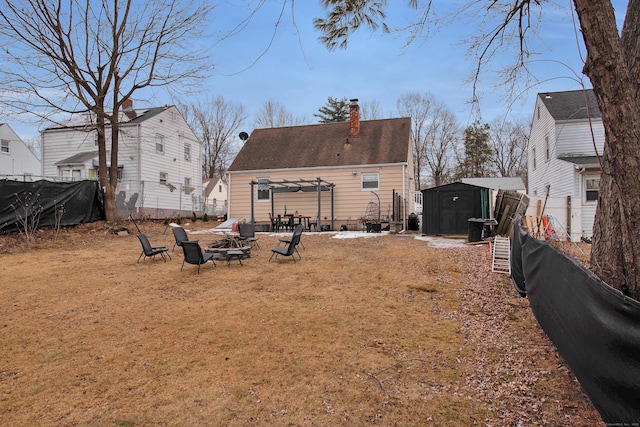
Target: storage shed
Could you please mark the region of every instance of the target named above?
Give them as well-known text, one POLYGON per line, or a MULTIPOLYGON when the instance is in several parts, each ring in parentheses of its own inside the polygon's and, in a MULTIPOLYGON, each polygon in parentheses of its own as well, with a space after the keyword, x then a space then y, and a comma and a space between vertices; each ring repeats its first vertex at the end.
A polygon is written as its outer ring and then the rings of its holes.
POLYGON ((426 235, 466 235, 469 231, 469 218, 489 218, 489 189, 473 185, 457 182, 423 190, 423 216, 422 233, 426 235))

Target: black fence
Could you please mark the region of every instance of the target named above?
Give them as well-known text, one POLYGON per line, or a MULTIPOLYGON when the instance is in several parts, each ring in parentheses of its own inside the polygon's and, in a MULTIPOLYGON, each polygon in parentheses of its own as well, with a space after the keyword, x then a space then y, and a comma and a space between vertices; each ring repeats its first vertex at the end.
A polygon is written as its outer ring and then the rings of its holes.
POLYGON ((43 180, 32 182, 23 182, 7 180, 0 180, 0 233, 18 232, 24 223, 29 223, 31 228, 59 227, 93 222, 104 218, 102 198, 97 181, 91 180, 68 182, 54 182, 43 180))
POLYGON ((626 296, 609 286, 577 262, 547 243, 531 237, 521 226, 519 218, 515 223, 511 252, 512 277, 517 291, 528 298, 535 317, 571 369, 607 425, 612 426, 640 426, 640 302, 626 296))

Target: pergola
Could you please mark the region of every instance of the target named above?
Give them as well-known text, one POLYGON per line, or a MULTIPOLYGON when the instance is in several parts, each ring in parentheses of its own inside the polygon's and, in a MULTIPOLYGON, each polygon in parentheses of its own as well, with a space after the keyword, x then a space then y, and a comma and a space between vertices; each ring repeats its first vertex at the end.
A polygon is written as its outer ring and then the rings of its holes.
POLYGON ((268 189, 270 191, 271 209, 271 215, 275 216, 274 207, 274 197, 276 193, 289 193, 304 192, 302 193, 316 192, 318 205, 317 214, 318 225, 316 230, 320 230, 321 224, 321 192, 326 191, 331 191, 331 230, 334 230, 334 190, 335 184, 326 181, 319 177, 315 179, 303 179, 291 180, 285 179, 277 181, 273 181, 269 179, 252 180, 250 183, 251 187, 251 223, 255 222, 254 208, 255 192, 255 188, 257 185, 259 190, 264 190, 268 189))

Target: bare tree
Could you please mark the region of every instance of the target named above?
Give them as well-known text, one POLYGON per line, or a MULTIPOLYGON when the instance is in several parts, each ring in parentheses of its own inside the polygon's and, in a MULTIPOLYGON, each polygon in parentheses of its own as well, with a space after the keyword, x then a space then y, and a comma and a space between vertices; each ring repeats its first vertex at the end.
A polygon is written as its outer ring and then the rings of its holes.
MULTIPOLYGON (((602 170, 591 255, 591 268, 600 277, 615 288, 636 299, 640 299, 640 214, 640 182, 637 178, 637 169, 640 165, 640 94, 640 7, 638 0, 629 0, 622 32, 618 29, 612 1, 572 0, 580 27, 578 32, 582 37, 587 53, 583 72, 590 80, 600 108, 606 137, 601 163, 602 170)), ((470 46, 477 59, 477 66, 473 76, 474 88, 481 72, 498 51, 516 51, 516 60, 512 67, 503 71, 513 84, 517 72, 527 71, 527 61, 533 50, 528 47, 528 39, 536 35, 536 24, 548 9, 558 5, 554 2, 523 0, 499 0, 487 2, 474 0, 462 3, 462 9, 473 12, 480 18, 478 31, 470 46)), ((328 48, 345 47, 350 34, 363 25, 375 30, 384 24, 386 3, 375 0, 322 0, 323 5, 329 9, 326 17, 315 19, 314 24, 322 33, 321 39, 328 48)), ((417 37, 437 18, 432 13, 433 0, 407 0, 408 6, 419 9, 410 37, 417 37)))
POLYGON ((292 113, 288 111, 282 103, 270 100, 263 105, 254 118, 253 127, 256 128, 270 128, 301 125, 306 123, 306 119, 303 117, 295 117, 292 113))
POLYGON ((378 100, 373 100, 369 102, 365 101, 359 103, 360 111, 360 116, 362 120, 372 120, 379 119, 383 118, 383 114, 378 100))
POLYGON ((528 125, 523 122, 514 122, 497 119, 491 123, 489 131, 489 145, 492 151, 491 160, 497 172, 503 177, 512 177, 519 176, 527 183, 527 152, 530 129, 530 125, 528 125))
POLYGON ((203 178, 224 178, 231 159, 232 147, 237 131, 243 124, 247 117, 244 105, 226 101, 222 96, 188 104, 181 104, 180 108, 188 123, 202 143, 203 157, 203 178))
POLYGON ((1 102, 8 108, 37 115, 44 119, 54 120, 53 116, 60 113, 88 115, 87 131, 97 131, 98 141, 100 183, 104 193, 106 219, 110 222, 116 220, 115 193, 117 182, 118 146, 121 117, 119 111, 123 103, 135 93, 144 88, 185 84, 194 78, 203 76, 206 69, 205 52, 194 51, 194 39, 204 35, 202 29, 213 7, 207 2, 176 0, 151 0, 144 3, 127 0, 87 0, 83 1, 41 0, 24 0, 19 2, 0 0, 0 38, 7 49, 3 49, 0 83, 5 89, 1 102), (112 130, 110 143, 106 142, 107 126, 112 130), (110 160, 111 166, 108 174, 107 165, 110 160))
POLYGON ((422 188, 426 183, 423 178, 430 178, 434 185, 441 185, 446 179, 452 166, 451 161, 455 144, 458 137, 458 126, 454 115, 430 93, 421 94, 417 92, 403 94, 397 102, 398 112, 403 116, 412 117, 412 142, 414 154, 414 161, 415 181, 418 188, 422 188))

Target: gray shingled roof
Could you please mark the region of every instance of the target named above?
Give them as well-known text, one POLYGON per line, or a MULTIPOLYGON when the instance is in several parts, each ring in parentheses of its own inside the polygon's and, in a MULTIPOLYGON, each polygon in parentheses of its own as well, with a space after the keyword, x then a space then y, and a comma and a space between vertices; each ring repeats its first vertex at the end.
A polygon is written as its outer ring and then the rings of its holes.
POLYGON ((583 90, 556 92, 549 92, 539 93, 538 96, 542 101, 552 116, 556 120, 571 120, 591 118, 601 118, 601 114, 596 97, 592 89, 588 89, 584 91, 583 90), (589 115, 586 106, 585 94, 587 96, 590 113, 589 115))
POLYGON ((407 162, 410 147, 411 125, 411 118, 360 121, 360 134, 356 137, 350 137, 350 121, 346 122, 275 128, 257 129, 252 132, 228 170, 234 171, 320 167, 331 167, 376 164, 395 164, 407 162))

